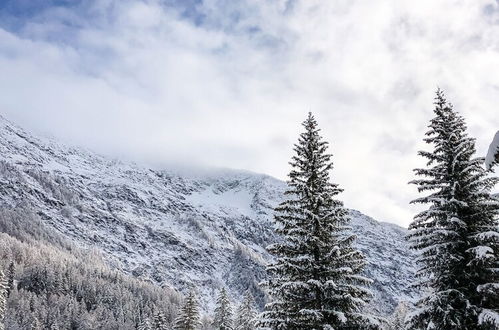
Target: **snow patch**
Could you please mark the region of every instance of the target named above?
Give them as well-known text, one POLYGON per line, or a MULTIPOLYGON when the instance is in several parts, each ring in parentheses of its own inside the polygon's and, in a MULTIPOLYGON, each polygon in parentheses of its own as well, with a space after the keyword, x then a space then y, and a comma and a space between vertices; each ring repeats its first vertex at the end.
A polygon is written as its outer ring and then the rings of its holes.
POLYGON ((235 211, 247 216, 254 216, 255 214, 254 210, 252 210, 250 206, 252 202, 253 196, 249 190, 236 190, 234 189, 222 192, 216 192, 211 189, 204 189, 206 190, 198 191, 186 196, 186 201, 195 206, 201 207, 207 211, 213 212, 235 211))

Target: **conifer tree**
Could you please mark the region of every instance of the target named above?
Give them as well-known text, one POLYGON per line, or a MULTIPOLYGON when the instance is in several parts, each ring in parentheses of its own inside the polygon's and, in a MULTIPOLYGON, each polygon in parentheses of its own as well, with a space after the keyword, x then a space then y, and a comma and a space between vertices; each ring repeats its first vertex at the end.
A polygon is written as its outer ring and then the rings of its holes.
POLYGON ((267 248, 277 259, 266 268, 269 280, 263 284, 268 287, 271 300, 261 318, 258 325, 275 329, 361 329, 378 328, 378 323, 375 319, 363 313, 363 307, 372 295, 366 287, 371 281, 361 275, 366 264, 363 255, 353 247, 355 236, 350 233, 348 212, 336 197, 343 190, 330 181, 330 172, 333 167, 331 155, 327 153, 328 143, 322 140, 316 120, 310 113, 303 124, 305 130, 300 136, 294 149, 295 153, 290 163, 292 167, 287 184, 286 198, 276 209, 277 232, 283 240, 267 248))
POLYGON ((148 318, 144 318, 140 323, 137 328, 137 330, 154 330, 148 318))
POLYGON ((0 330, 4 330, 4 324, 6 309, 7 289, 7 283, 4 274, 2 270, 0 270, 0 330))
POLYGON ((387 330, 402 330, 406 329, 406 324, 405 320, 407 316, 408 309, 407 307, 407 303, 404 302, 400 302, 397 306, 389 319, 389 326, 388 324, 387 330))
POLYGON ((238 308, 236 314, 235 325, 234 330, 256 330, 256 315, 257 315, 254 304, 254 298, 249 290, 245 293, 244 299, 238 308))
MULTIPOLYGON (((167 330, 168 328, 168 324, 167 320, 165 316, 162 312, 158 311, 159 312, 155 312, 153 318, 153 322, 152 329, 155 330, 167 330)), ((148 320, 145 320, 146 323, 148 323, 148 320)))
POLYGON ((14 286, 15 270, 15 266, 14 262, 11 262, 9 265, 7 275, 7 297, 9 297, 12 290, 13 290, 14 286))
POLYGON ((411 182, 418 186, 418 191, 427 195, 412 202, 430 206, 416 215, 409 228, 411 231, 409 237, 412 248, 419 252, 418 262, 419 268, 417 275, 419 280, 415 285, 425 292, 417 305, 417 309, 409 314, 409 325, 411 329, 468 330, 499 328, 499 271, 498 273, 499 259, 498 200, 490 194, 490 190, 497 182, 497 178, 488 176, 490 172, 483 167, 483 158, 474 158, 475 150, 475 141, 467 135, 464 119, 454 111, 452 106, 447 102, 442 91, 438 89, 435 100, 435 116, 430 122, 424 141, 433 147, 432 151, 420 151, 419 155, 427 159, 427 168, 415 169, 418 179, 411 182))
POLYGON ((220 330, 229 330, 233 329, 232 310, 230 300, 227 293, 226 289, 222 288, 219 293, 216 304, 215 313, 213 321, 213 325, 215 329, 220 330))
POLYGON ((189 294, 186 298, 178 316, 175 321, 175 329, 180 330, 193 330, 197 329, 201 326, 199 308, 199 304, 194 290, 191 290, 189 294))

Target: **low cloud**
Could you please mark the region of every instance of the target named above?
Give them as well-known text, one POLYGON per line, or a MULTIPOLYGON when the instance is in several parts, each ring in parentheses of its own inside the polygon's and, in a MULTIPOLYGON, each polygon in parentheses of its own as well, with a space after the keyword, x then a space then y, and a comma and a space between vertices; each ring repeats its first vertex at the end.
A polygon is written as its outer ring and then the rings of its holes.
POLYGON ((284 178, 289 169, 287 164, 307 111, 314 111, 335 156, 334 179, 345 188, 344 198, 347 206, 358 209, 378 219, 407 225, 416 210, 407 203, 416 196, 415 189, 406 184, 412 179, 412 168, 422 165, 415 152, 424 147, 422 140, 431 113, 433 94, 437 86, 443 88, 454 105, 467 119, 471 134, 477 138, 479 155, 484 155, 489 141, 499 126, 496 107, 499 83, 499 5, 493 1, 315 1, 158 1, 102 0, 77 2, 65 6, 41 4, 29 11, 17 9, 12 1, 1 9, 0 50, 0 113, 30 129, 109 154, 160 163, 189 161, 196 164, 248 169, 284 178))

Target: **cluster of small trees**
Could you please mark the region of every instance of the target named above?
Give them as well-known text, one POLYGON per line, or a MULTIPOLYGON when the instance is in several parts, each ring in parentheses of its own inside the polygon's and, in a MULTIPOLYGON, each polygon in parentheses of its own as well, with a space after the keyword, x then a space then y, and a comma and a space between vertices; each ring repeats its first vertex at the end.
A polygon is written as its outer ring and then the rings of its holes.
POLYGON ((173 289, 159 287, 155 285, 123 274, 108 267, 97 253, 80 249, 68 243, 45 228, 41 222, 26 209, 11 209, 1 208, 0 213, 0 227, 3 231, 0 235, 0 286, 0 327, 11 330, 52 329, 98 329, 135 330, 142 319, 146 318, 158 311, 162 312, 171 324, 175 318, 183 297, 173 289))
MULTIPOLYGON (((173 329, 180 330, 212 329, 221 330, 256 330, 257 313, 253 297, 249 290, 247 291, 242 302, 241 302, 234 314, 232 302, 225 288, 221 288, 216 303, 213 318, 205 317, 201 317, 199 304, 194 290, 190 291, 183 304, 173 325, 173 329)), ((159 315, 155 315, 152 320, 147 319, 137 328, 140 330, 157 330, 170 329, 168 323, 159 315)))

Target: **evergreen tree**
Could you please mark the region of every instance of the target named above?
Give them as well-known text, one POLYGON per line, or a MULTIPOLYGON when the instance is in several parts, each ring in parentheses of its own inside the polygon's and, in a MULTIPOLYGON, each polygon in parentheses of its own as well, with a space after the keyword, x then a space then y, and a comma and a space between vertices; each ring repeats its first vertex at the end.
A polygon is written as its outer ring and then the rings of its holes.
POLYGON ((7 282, 5 278, 4 274, 2 270, 0 270, 0 330, 4 330, 4 323, 6 310, 7 290, 7 282))
POLYGON ((420 279, 416 285, 426 292, 419 301, 416 310, 409 315, 409 324, 411 329, 437 329, 441 330, 454 329, 466 330, 477 329, 499 329, 499 274, 497 270, 499 265, 499 234, 497 217, 499 208, 498 200, 490 194, 490 190, 497 182, 497 178, 488 176, 490 172, 482 167, 483 158, 473 158, 475 151, 475 141, 467 135, 464 119, 454 111, 452 107, 446 100, 442 91, 438 89, 435 101, 435 116, 431 121, 424 141, 433 146, 432 152, 420 151, 420 155, 427 159, 427 167, 415 170, 416 175, 421 178, 411 182, 419 187, 417 191, 428 194, 412 202, 429 205, 427 209, 416 215, 409 228, 411 232, 409 238, 412 247, 419 252, 418 262, 419 268, 417 275, 420 279))
POLYGON ((331 155, 327 153, 328 143, 322 140, 316 120, 310 113, 303 124, 305 129, 294 148, 295 154, 290 162, 292 169, 289 175, 288 188, 285 193, 286 199, 276 209, 277 232, 281 235, 282 241, 267 248, 275 256, 276 261, 267 267, 269 280, 263 284, 268 287, 272 301, 267 304, 259 324, 274 329, 353 329, 378 328, 378 321, 362 312, 364 306, 372 295, 366 287, 371 281, 361 275, 365 265, 363 254, 352 246, 356 236, 350 234, 347 226, 349 222, 348 212, 336 197, 342 190, 335 184, 330 182, 330 172, 333 167, 331 155))
MULTIPOLYGON (((152 330, 167 330, 168 328, 168 324, 167 320, 165 316, 162 312, 158 311, 159 312, 154 313, 153 320, 152 330)), ((146 323, 148 323, 148 320, 145 320, 146 323)))
POLYGON ((235 330, 256 330, 256 311, 254 305, 254 299, 249 289, 246 293, 243 301, 238 308, 236 315, 235 326, 235 330))
POLYGON ((389 324, 387 330, 402 330, 406 329, 406 324, 405 320, 407 316, 408 309, 407 307, 407 303, 403 302, 400 302, 397 306, 389 319, 389 324))
POLYGON ((231 330, 233 325, 231 304, 226 289, 222 288, 219 293, 216 304, 215 313, 213 323, 214 328, 218 330, 231 330))
POLYGON ((201 326, 199 308, 199 304, 194 290, 191 290, 184 302, 184 304, 181 309, 178 316, 175 321, 175 329, 180 330, 193 330, 197 329, 201 326))
POLYGON ((7 297, 9 297, 11 292, 12 291, 14 287, 15 271, 15 266, 14 262, 11 262, 9 265, 7 273, 7 297))
POLYGON ((141 321, 137 328, 137 330, 155 330, 156 328, 153 329, 153 328, 148 318, 145 318, 145 319, 141 321))

